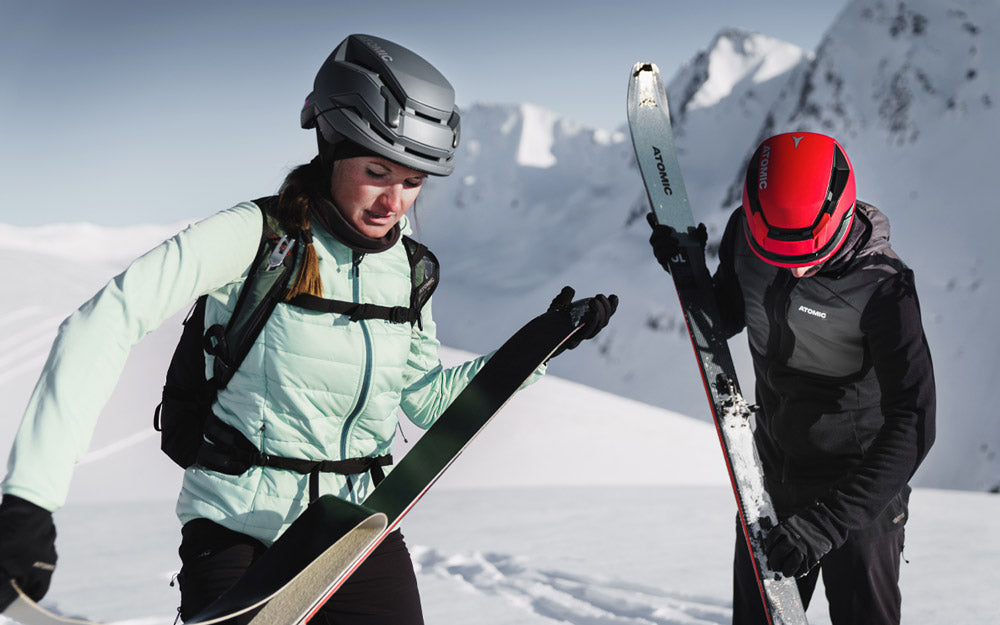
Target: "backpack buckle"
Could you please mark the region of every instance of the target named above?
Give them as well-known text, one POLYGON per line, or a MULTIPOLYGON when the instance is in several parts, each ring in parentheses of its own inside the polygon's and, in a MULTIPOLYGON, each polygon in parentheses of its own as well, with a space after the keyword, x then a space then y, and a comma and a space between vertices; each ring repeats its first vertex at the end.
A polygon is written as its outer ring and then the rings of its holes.
POLYGON ((400 324, 406 323, 411 321, 411 309, 404 307, 398 306, 392 308, 389 314, 389 322, 400 324))
POLYGON ((277 242, 276 246, 269 256, 265 271, 271 271, 281 266, 294 245, 295 239, 290 239, 287 235, 283 235, 277 242))

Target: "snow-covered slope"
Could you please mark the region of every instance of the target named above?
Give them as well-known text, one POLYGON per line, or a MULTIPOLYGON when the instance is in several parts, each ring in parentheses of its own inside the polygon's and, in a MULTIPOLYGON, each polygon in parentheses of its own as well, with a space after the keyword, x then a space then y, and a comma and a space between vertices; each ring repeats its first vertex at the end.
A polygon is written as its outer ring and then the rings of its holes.
MULTIPOLYGON (((893 219, 894 247, 915 270, 938 379, 940 433, 917 484, 987 490, 1000 485, 1000 423, 991 397, 1000 371, 998 336, 991 331, 991 311, 998 308, 991 170, 1000 133, 998 80, 1000 5, 974 0, 909 0, 902 2, 857 1, 847 6, 814 53, 757 34, 727 29, 675 74, 669 85, 682 166, 694 209, 715 238, 736 203, 744 160, 762 136, 784 130, 816 130, 840 137, 856 167, 860 196, 882 208, 893 219)), ((573 285, 581 295, 616 292, 622 299, 618 314, 601 336, 552 362, 553 375, 703 420, 709 413, 670 282, 653 259, 647 243, 646 204, 625 130, 589 130, 533 105, 503 106, 481 104, 465 108, 458 166, 453 177, 429 180, 416 208, 418 234, 442 260, 442 281, 433 308, 443 344, 479 354, 497 346, 526 320, 544 310, 563 284, 573 285)), ((16 260, 0 278, 6 297, 0 303, 0 388, 7 399, 0 411, 0 442, 9 441, 59 320, 137 253, 177 229, 177 225, 139 231, 62 225, 37 230, 0 226, 0 250, 16 260)), ((109 407, 94 440, 96 449, 147 429, 179 321, 141 343, 120 387, 130 395, 109 407)), ((628 435, 622 413, 660 418, 627 403, 605 407, 608 431, 628 435)), ((742 336, 732 341, 746 389, 753 388, 742 336)), ((629 68, 622 68, 623 111, 629 68)), ((100 461, 87 470, 100 483, 100 461)))
MULTIPOLYGON (((997 308, 994 192, 990 172, 1000 135, 998 80, 1000 5, 972 0, 857 1, 847 5, 815 52, 809 53, 758 34, 726 30, 675 75, 669 86, 681 160, 693 207, 715 238, 740 198, 744 162, 761 138, 780 131, 813 130, 838 136, 856 166, 860 197, 879 206, 892 219, 894 248, 916 271, 928 335, 937 365, 940 422, 937 446, 918 475, 918 483, 984 489, 1000 487, 1000 426, 990 396, 1000 374, 997 336, 989 331, 992 311, 997 308)), ((554 122, 541 125, 529 117, 539 112, 478 106, 465 114, 466 141, 454 178, 433 182, 426 192, 423 235, 443 261, 443 280, 435 308, 445 343, 479 351, 493 347, 511 328, 496 322, 495 310, 540 310, 564 283, 584 293, 615 291, 623 300, 617 317, 595 346, 584 346, 573 364, 556 363, 558 374, 610 391, 701 417, 707 414, 673 293, 648 250, 644 200, 627 139, 554 122), (544 169, 516 159, 521 144, 548 146, 544 169)), ((749 388, 751 381, 742 337, 732 342, 749 388)), ((628 77, 622 72, 623 101, 628 77)))
MULTIPOLYGON (((524 625, 722 625, 731 623, 732 555, 734 531, 732 495, 727 486, 676 485, 533 488, 482 490, 433 489, 403 521, 402 529, 414 561, 427 624, 524 625)), ((46 607, 118 625, 172 625, 176 617, 179 528, 170 502, 77 503, 56 512, 60 558, 51 589, 43 602, 46 607)), ((902 622, 911 625, 997 623, 996 589, 1000 572, 993 564, 1000 555, 1000 537, 994 529, 1000 498, 980 493, 916 489, 912 496, 905 557, 901 572, 902 622)), ((827 602, 819 586, 807 614, 810 625, 830 625, 827 602)))

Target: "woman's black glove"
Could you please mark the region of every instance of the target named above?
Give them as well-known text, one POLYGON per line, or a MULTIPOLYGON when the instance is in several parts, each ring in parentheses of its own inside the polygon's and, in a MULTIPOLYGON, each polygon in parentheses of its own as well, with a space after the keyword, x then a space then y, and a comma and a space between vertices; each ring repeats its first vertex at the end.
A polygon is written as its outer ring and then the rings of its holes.
POLYGON ((833 543, 821 528, 800 516, 794 515, 782 521, 775 527, 768 531, 764 538, 764 548, 766 555, 768 568, 781 573, 787 577, 800 577, 809 572, 833 547, 833 543))
POLYGON ((50 512, 26 500, 10 495, 4 495, 0 507, 0 613, 18 596, 9 583, 13 579, 25 593, 35 601, 40 600, 47 592, 57 559, 55 547, 56 530, 50 512))
MULTIPOLYGON (((647 220, 653 230, 649 240, 654 252, 654 256, 666 272, 670 274, 669 261, 679 253, 680 247, 680 240, 677 232, 673 227, 657 223, 654 213, 647 213, 647 220)), ((704 250, 707 243, 707 229, 704 223, 700 223, 697 227, 689 228, 688 233, 704 250)))
POLYGON ((567 349, 573 349, 583 341, 593 338, 605 327, 616 310, 618 305, 618 298, 614 294, 607 296, 600 294, 577 302, 573 302, 575 290, 566 285, 552 301, 547 312, 576 309, 586 308, 580 320, 583 326, 555 352, 554 356, 567 349))

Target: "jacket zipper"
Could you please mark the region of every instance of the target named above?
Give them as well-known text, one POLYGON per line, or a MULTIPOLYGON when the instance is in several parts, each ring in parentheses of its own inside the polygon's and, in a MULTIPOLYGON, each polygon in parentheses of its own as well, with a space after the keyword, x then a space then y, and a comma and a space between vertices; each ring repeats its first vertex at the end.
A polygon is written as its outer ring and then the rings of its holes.
MULTIPOLYGON (((791 294, 797 284, 797 280, 787 270, 779 270, 774 279, 766 289, 764 297, 765 312, 769 326, 768 342, 766 349, 765 360, 771 363, 787 363, 794 348, 794 337, 788 322, 788 314, 791 294)), ((782 453, 782 465, 779 479, 782 484, 786 483, 790 469, 788 456, 782 453)), ((770 377, 773 373, 769 364, 766 375, 770 377)))
POLYGON ((788 313, 790 302, 790 296, 796 285, 796 280, 788 271, 779 270, 774 280, 767 288, 765 294, 765 309, 769 325, 769 333, 766 354, 767 359, 784 364, 788 361, 794 348, 794 337, 788 322, 788 313))
MULTIPOLYGON (((341 459, 347 459, 349 438, 354 424, 360 415, 367 402, 367 397, 370 391, 372 372, 373 350, 371 336, 367 324, 367 320, 362 319, 357 322, 361 327, 364 345, 364 361, 362 382, 357 401, 345 420, 341 434, 341 459)), ((364 257, 364 253, 354 251, 352 255, 352 263, 351 276, 353 283, 352 291, 354 301, 360 303, 361 299, 360 270, 360 265, 364 257)), ((349 491, 353 491, 353 486, 350 475, 345 477, 349 491)))

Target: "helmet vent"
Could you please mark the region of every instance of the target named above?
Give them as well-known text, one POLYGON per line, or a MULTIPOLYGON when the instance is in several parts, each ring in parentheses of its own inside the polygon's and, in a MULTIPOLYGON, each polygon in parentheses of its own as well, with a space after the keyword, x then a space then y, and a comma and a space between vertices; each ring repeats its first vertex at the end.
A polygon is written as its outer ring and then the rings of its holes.
POLYGON ((422 113, 419 111, 414 111, 415 116, 422 118, 435 123, 442 123, 442 119, 435 117, 422 113))

